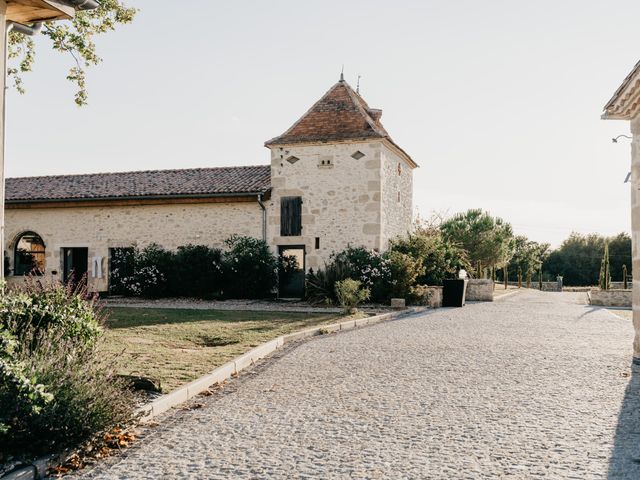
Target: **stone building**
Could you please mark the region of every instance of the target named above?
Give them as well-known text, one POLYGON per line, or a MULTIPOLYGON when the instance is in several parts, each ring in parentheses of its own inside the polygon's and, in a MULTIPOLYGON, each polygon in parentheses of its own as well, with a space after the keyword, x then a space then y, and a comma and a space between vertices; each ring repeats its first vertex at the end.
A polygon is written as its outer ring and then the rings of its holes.
MULTIPOLYGON (((8 281, 15 281, 35 266, 52 279, 66 280, 86 273, 91 291, 107 291, 109 286, 109 259, 113 249, 156 243, 170 249, 187 244, 201 244, 219 247, 232 233, 265 239, 276 254, 293 256, 298 259, 300 271, 322 267, 332 253, 351 245, 384 250, 391 239, 408 231, 412 220, 412 172, 417 166, 410 156, 393 141, 380 122, 382 110, 372 109, 342 78, 287 131, 265 143, 271 154, 271 165, 16 178, 8 179, 6 187, 6 230, 5 253, 9 266, 8 281)), ((289 295, 302 295, 302 281, 290 287, 289 295)))
POLYGON ((630 178, 631 190, 631 218, 632 240, 632 269, 634 273, 632 298, 633 308, 633 324, 635 329, 634 350, 634 364, 640 365, 640 275, 635 274, 640 271, 640 220, 640 84, 640 62, 638 62, 630 73, 624 80, 604 109, 603 119, 630 120, 632 137, 631 146, 631 174, 630 178))

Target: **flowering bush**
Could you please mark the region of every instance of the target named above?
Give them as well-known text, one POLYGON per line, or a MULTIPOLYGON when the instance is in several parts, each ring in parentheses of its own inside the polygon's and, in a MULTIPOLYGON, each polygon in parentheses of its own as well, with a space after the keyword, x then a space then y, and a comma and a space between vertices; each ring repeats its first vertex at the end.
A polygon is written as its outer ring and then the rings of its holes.
POLYGON ((169 295, 169 284, 168 279, 172 277, 174 264, 172 252, 168 251, 156 244, 151 244, 143 249, 136 247, 131 247, 112 250, 110 278, 110 293, 115 294, 149 297, 160 297, 169 295))
POLYGON ((364 288, 374 289, 381 284, 388 281, 391 273, 388 261, 380 252, 362 247, 350 247, 337 254, 331 255, 334 261, 341 262, 348 266, 350 278, 360 281, 364 288))
POLYGON ((227 248, 224 257, 226 279, 224 295, 229 298, 265 298, 272 295, 277 287, 278 269, 279 265, 277 259, 271 252, 266 242, 252 237, 234 235, 225 241, 227 248))

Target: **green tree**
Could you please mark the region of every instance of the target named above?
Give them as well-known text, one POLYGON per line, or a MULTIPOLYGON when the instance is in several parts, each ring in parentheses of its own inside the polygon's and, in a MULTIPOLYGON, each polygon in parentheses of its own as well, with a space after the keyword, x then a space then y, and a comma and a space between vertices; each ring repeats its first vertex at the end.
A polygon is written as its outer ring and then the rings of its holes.
POLYGON ((548 255, 549 248, 549 244, 545 243, 540 243, 530 240, 525 236, 520 235, 515 237, 514 242, 514 253, 510 261, 510 265, 514 267, 510 280, 514 281, 519 279, 514 276, 519 271, 530 281, 531 276, 538 270, 548 255))
POLYGON ((600 278, 599 283, 601 290, 608 290, 609 288, 611 278, 610 277, 610 271, 609 250, 609 246, 607 242, 605 242, 604 252, 603 257, 601 263, 600 278))
POLYGON ((465 212, 460 213, 442 223, 441 228, 444 238, 448 241, 459 244, 468 254, 471 263, 479 276, 481 276, 485 268, 507 264, 513 255, 515 242, 511 225, 499 217, 495 217, 480 209, 471 209, 465 212))
POLYGON ((610 263, 610 273, 613 281, 623 281, 623 266, 626 265, 628 270, 627 274, 631 274, 632 258, 632 241, 630 236, 626 233, 621 233, 608 239, 610 263))
MULTIPOLYGON (((99 64, 102 60, 98 54, 94 40, 94 36, 115 30, 119 24, 127 24, 132 22, 138 9, 127 7, 122 0, 100 0, 100 5, 97 9, 77 12, 75 18, 68 22, 45 22, 41 35, 49 39, 54 50, 71 55, 73 63, 68 72, 67 79, 76 85, 75 103, 80 106, 87 104, 86 73, 86 68, 99 64)), ((35 44, 32 38, 13 31, 9 34, 8 53, 11 66, 8 69, 8 75, 13 78, 14 86, 21 94, 25 91, 21 74, 31 71, 35 60, 35 44)))
POLYGON ((454 277, 460 269, 469 269, 469 263, 466 251, 456 243, 445 239, 437 225, 419 220, 414 225, 413 232, 403 237, 398 237, 390 242, 390 250, 395 251, 409 255, 415 259, 421 260, 424 271, 416 279, 416 284, 427 285, 441 285, 444 279, 454 277))
POLYGON ((609 243, 610 272, 613 280, 622 281, 623 270, 622 265, 631 265, 631 239, 625 232, 609 238, 596 234, 583 235, 576 233, 572 233, 562 244, 559 248, 550 253, 544 265, 544 271, 547 276, 553 278, 557 275, 563 275, 565 285, 576 286, 590 286, 599 284, 601 264, 605 248, 605 243, 609 243))

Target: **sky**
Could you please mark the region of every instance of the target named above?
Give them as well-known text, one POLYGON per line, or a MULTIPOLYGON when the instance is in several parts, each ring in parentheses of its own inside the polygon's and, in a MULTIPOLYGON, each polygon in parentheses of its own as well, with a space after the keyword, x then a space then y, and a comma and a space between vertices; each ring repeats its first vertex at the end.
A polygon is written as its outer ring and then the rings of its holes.
POLYGON ((360 92, 371 107, 383 109, 382 121, 391 136, 421 166, 414 171, 414 207, 420 216, 449 215, 471 208, 482 208, 512 223, 515 233, 557 246, 572 232, 612 235, 630 230, 629 185, 623 183, 630 166, 630 141, 611 142, 612 137, 630 132, 628 122, 599 119, 605 104, 640 57, 640 2, 629 0, 541 0, 534 2, 519 0, 414 0, 328 0, 214 1, 124 0, 141 10, 133 23, 96 39, 103 63, 88 72, 89 105, 79 109, 73 102, 73 87, 65 78, 72 58, 54 51, 39 37, 35 70, 25 75, 26 95, 10 92, 8 99, 7 173, 8 177, 97 172, 268 164, 270 156, 263 142, 282 133, 337 81, 343 64, 346 79, 354 88, 360 75, 360 92))

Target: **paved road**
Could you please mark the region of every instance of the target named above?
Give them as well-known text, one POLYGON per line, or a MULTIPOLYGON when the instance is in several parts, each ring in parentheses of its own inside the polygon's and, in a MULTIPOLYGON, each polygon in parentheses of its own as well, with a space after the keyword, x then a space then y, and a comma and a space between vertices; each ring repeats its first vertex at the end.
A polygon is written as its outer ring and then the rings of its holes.
POLYGON ((531 293, 520 293, 497 302, 468 305, 462 309, 447 309, 341 334, 323 337, 300 345, 242 376, 219 394, 204 399, 205 408, 171 413, 129 452, 79 476, 83 478, 393 478, 476 479, 499 478, 640 479, 640 379, 630 373, 632 329, 629 321, 584 304, 584 294, 531 293))

